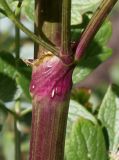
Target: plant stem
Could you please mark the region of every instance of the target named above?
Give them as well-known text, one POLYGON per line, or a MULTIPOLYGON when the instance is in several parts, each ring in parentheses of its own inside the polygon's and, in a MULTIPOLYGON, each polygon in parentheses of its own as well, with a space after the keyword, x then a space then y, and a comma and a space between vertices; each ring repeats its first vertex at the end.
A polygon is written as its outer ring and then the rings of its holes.
POLYGON ((75 56, 75 60, 79 60, 80 58, 83 54, 88 46, 91 42, 91 41, 94 37, 97 32, 105 19, 106 19, 107 15, 108 15, 115 4, 118 0, 103 0, 101 4, 96 11, 92 17, 92 18, 84 31, 82 35, 79 43, 77 47, 75 56))
POLYGON ((16 49, 15 54, 16 52, 16 59, 19 59, 20 57, 20 31, 18 27, 16 25, 15 28, 15 37, 16 49))
POLYGON ((16 113, 9 109, 0 101, 0 106, 2 109, 3 110, 8 113, 9 113, 15 117, 17 120, 19 117, 16 113))
MULTIPOLYGON (((64 146, 65 140, 66 124, 68 113, 69 101, 70 93, 72 85, 72 66, 65 65, 60 58, 47 53, 50 51, 46 48, 36 45, 35 48, 35 57, 39 59, 39 63, 33 65, 32 78, 30 88, 31 93, 32 97, 33 108, 32 115, 32 127, 30 147, 30 160, 64 160, 64 146)), ((35 31, 37 35, 43 35, 47 41, 49 41, 62 50, 62 44, 61 39, 62 33, 61 29, 62 9, 62 0, 51 0, 49 4, 49 0, 36 0, 36 27, 35 31)))
POLYGON ((15 160, 21 160, 21 140, 20 142, 21 136, 19 129, 18 131, 17 125, 18 121, 14 118, 14 125, 15 139, 15 160))
POLYGON ((70 52, 70 44, 71 40, 70 37, 71 39, 70 34, 70 30, 71 16, 71 0, 63 0, 62 9, 62 48, 61 46, 62 50, 62 54, 66 55, 64 54, 69 54, 70 52))
POLYGON ((18 21, 16 17, 12 11, 9 7, 6 1, 5 0, 1 0, 1 2, 0 2, 4 8, 6 13, 7 13, 7 16, 13 21, 15 25, 19 28, 25 33, 35 42, 39 44, 47 49, 57 56, 59 51, 59 50, 52 45, 46 42, 40 37, 37 36, 31 32, 31 31, 18 21))
POLYGON ((72 70, 73 72, 72 66, 67 66, 58 58, 54 56, 53 57, 51 56, 47 62, 47 57, 41 60, 44 61, 38 65, 34 66, 33 69, 31 85, 30 90, 32 95, 33 101, 32 122, 32 131, 30 147, 30 160, 63 160, 64 158, 64 144, 65 140, 66 124, 68 114, 68 110, 70 93, 72 85, 72 70), (48 66, 50 66, 51 67, 47 70, 48 66))
POLYGON ((19 118, 20 116, 20 118, 26 115, 27 113, 32 112, 32 108, 29 108, 24 110, 20 113, 19 118))
MULTIPOLYGON (((21 135, 19 130, 18 129, 18 125, 17 127, 18 123, 18 121, 14 116, 14 126, 15 140, 15 160, 21 160, 21 135)), ((15 109, 16 113, 19 113, 20 105, 20 104, 19 100, 18 100, 15 105, 15 109)))
MULTIPOLYGON (((16 52, 15 50, 16 55, 16 59, 19 59, 20 57, 20 30, 16 25, 15 27, 15 48, 16 52)), ((20 21, 21 7, 22 2, 19 1, 15 14, 17 19, 19 20, 17 21, 20 21)))

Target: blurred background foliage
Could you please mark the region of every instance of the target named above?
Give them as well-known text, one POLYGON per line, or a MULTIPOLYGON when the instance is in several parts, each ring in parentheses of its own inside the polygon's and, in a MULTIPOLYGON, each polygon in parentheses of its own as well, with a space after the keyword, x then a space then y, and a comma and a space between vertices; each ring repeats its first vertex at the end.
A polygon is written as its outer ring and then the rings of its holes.
MULTIPOLYGON (((14 130, 15 126, 15 122, 17 119, 17 128, 20 133, 21 149, 22 156, 21 160, 28 159, 29 143, 31 120, 31 98, 29 92, 29 87, 31 75, 31 68, 25 64, 22 60, 27 59, 33 59, 33 42, 20 30, 20 59, 16 59, 15 27, 13 23, 7 18, 5 18, 0 12, 0 160, 14 160, 15 150, 15 145, 14 143, 16 134, 14 130)), ((108 56, 102 57, 101 62, 92 67, 91 70, 87 70, 86 66, 83 66, 82 71, 80 67, 80 75, 79 73, 79 69, 76 73, 76 70, 73 78, 75 84, 72 90, 70 106, 69 116, 68 120, 67 133, 67 138, 69 134, 71 129, 72 123, 76 118, 78 116, 83 115, 95 123, 95 118, 89 113, 91 112, 96 114, 96 111, 102 100, 109 84, 111 83, 115 83, 119 86, 119 47, 118 43, 119 35, 119 2, 113 10, 109 17, 112 23, 113 33, 112 31, 112 36, 108 43, 107 40, 110 36, 111 32, 109 21, 103 28, 102 26, 102 31, 98 33, 97 38, 103 36, 103 29, 107 31, 107 39, 100 43, 105 43, 112 48, 113 52, 112 56, 101 65, 92 73, 86 79, 86 77, 92 70, 111 55, 109 53, 108 56), (77 79, 76 75, 77 73, 80 78, 81 83, 77 83, 77 79), (85 108, 82 107, 85 106, 85 108)), ((84 28, 88 22, 93 12, 101 1, 99 0, 91 0, 84 5, 82 0, 72 0, 72 24, 71 28, 72 34, 72 41, 77 40, 81 32, 84 28), (90 1, 90 5, 88 4, 90 1)), ((34 26, 33 22, 34 18, 34 0, 24 0, 22 5, 21 16, 21 22, 32 31, 34 30, 34 26)), ((8 0, 10 7, 14 10, 18 3, 18 1, 8 0)), ((89 47, 86 53, 88 59, 88 52, 95 53, 97 49, 96 47, 92 52, 89 47)), ((86 58, 80 63, 84 63, 83 64, 89 61, 89 59, 85 62, 86 58)), ((95 40, 91 45, 94 46, 95 44, 95 40)), ((110 49, 107 51, 110 52, 110 49)))

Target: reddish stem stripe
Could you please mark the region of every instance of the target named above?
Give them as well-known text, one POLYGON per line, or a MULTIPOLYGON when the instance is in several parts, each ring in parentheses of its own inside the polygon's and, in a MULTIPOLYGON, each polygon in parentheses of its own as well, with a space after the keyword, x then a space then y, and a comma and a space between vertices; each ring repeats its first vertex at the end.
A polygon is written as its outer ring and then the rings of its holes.
POLYGON ((63 63, 60 59, 54 56, 45 56, 39 64, 35 64, 33 68, 32 78, 30 90, 33 97, 33 103, 32 124, 32 130, 30 154, 30 160, 63 160, 64 152, 64 145, 65 135, 66 125, 68 110, 70 93, 72 85, 72 78, 73 66, 68 66, 63 63))

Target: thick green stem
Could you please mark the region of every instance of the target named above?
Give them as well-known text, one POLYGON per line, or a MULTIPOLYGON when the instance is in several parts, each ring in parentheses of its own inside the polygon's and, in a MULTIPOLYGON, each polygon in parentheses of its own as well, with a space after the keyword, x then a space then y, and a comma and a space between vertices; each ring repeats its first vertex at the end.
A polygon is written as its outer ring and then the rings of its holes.
POLYGON ((83 54, 87 48, 88 46, 91 42, 91 41, 94 37, 97 32, 105 19, 106 19, 107 15, 108 15, 115 4, 118 0, 103 0, 102 2, 95 13, 94 14, 88 25, 84 31, 81 37, 80 41, 76 50, 75 59, 77 60, 81 59, 80 58, 83 54))

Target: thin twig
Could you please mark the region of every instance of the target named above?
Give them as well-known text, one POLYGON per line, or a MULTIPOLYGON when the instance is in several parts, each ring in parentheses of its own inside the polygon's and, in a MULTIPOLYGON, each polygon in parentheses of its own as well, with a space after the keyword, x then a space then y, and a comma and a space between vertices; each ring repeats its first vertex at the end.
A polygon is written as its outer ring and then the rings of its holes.
POLYGON ((0 108, 6 112, 11 114, 16 118, 18 119, 19 116, 13 111, 8 108, 0 101, 0 108))
POLYGON ((32 108, 29 108, 24 110, 20 113, 19 118, 20 116, 20 118, 31 112, 32 112, 32 108))
MULTIPOLYGON (((18 129, 18 122, 19 124, 18 118, 17 120, 14 116, 14 127, 15 141, 15 160, 21 160, 21 134, 19 130, 18 129)), ((20 111, 20 102, 18 99, 15 104, 15 110, 18 115, 20 111)))

